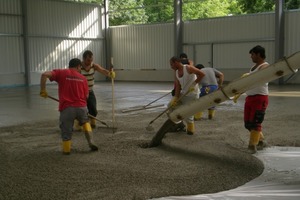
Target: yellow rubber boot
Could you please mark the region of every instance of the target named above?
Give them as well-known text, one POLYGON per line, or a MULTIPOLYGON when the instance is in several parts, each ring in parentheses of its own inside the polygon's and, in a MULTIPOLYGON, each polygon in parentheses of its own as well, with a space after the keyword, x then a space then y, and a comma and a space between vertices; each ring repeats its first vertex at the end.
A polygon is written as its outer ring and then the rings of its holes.
POLYGON ((211 119, 215 116, 215 110, 208 110, 208 118, 211 119))
POLYGON ((92 128, 96 128, 96 120, 92 118, 90 118, 90 124, 92 128))
POLYGON ((202 119, 202 117, 203 113, 201 112, 199 112, 194 115, 194 120, 197 120, 195 121, 200 120, 202 119))
POLYGON ((89 146, 92 151, 97 151, 98 149, 98 147, 94 144, 93 137, 92 129, 90 124, 89 123, 85 123, 83 126, 83 128, 85 132, 85 136, 87 140, 89 146))
POLYGON ((235 96, 234 94, 233 101, 235 103, 237 103, 237 101, 241 95, 242 94, 236 94, 235 96))
POLYGON ((187 134, 189 135, 193 135, 195 133, 195 129, 194 122, 190 123, 187 123, 187 134))
POLYGON ((264 136, 262 132, 259 132, 259 141, 263 141, 264 140, 264 136))
POLYGON ((263 148, 267 147, 267 143, 265 142, 263 133, 262 132, 258 132, 260 133, 258 145, 257 143, 257 150, 263 150, 263 148))
POLYGON ((65 155, 69 155, 71 151, 71 140, 67 140, 69 141, 63 141, 63 154, 65 155))
POLYGON ((255 130, 251 130, 250 135, 249 143, 248 148, 252 154, 257 152, 257 144, 259 143, 260 133, 260 132, 255 130))
POLYGON ((83 131, 83 130, 82 126, 79 125, 79 121, 75 119, 74 122, 74 129, 73 127, 74 131, 83 131))

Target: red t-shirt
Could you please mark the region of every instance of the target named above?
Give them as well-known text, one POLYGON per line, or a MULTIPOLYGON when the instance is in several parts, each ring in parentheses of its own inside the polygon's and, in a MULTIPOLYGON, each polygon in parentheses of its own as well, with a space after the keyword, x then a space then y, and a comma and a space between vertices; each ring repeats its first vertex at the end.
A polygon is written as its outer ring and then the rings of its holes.
POLYGON ((87 105, 87 101, 88 93, 89 93, 88 86, 86 78, 74 69, 57 69, 52 71, 52 75, 50 79, 50 81, 55 81, 58 83, 59 103, 59 111, 61 111, 68 107, 84 107, 87 105))

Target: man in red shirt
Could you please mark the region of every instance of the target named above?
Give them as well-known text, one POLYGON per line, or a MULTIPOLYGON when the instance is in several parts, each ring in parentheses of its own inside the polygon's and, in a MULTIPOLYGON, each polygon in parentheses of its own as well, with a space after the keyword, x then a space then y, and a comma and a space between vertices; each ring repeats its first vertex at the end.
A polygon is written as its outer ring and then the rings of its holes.
POLYGON ((97 151, 98 147, 94 143, 92 137, 92 129, 89 120, 87 106, 87 100, 89 92, 86 78, 80 74, 81 65, 81 61, 76 58, 69 60, 69 69, 55 69, 51 71, 46 71, 41 75, 40 86, 40 96, 45 98, 49 97, 46 90, 46 85, 47 79, 57 82, 58 84, 59 105, 60 117, 59 119, 60 123, 61 135, 63 143, 63 154, 70 154, 71 148, 71 143, 73 127, 74 120, 77 119, 83 127, 89 146, 92 151, 97 151))

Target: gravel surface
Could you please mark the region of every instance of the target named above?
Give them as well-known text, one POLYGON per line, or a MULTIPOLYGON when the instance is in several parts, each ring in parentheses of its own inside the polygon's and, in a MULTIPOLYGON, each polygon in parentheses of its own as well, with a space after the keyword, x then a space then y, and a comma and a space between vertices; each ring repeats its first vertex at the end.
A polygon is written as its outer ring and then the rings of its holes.
MULTIPOLYGON (((216 116, 213 120, 208 120, 205 112, 204 119, 196 122, 196 134, 191 136, 181 132, 165 134, 162 145, 152 148, 141 148, 140 145, 151 141, 156 132, 167 119, 166 114, 153 123, 154 131, 146 131, 147 124, 158 115, 165 108, 158 108, 127 113, 116 112, 117 129, 113 131, 100 125, 94 131, 94 139, 99 148, 99 152, 90 152, 83 133, 74 131, 72 143, 72 154, 67 156, 61 154, 61 142, 57 119, 45 121, 38 121, 0 128, 0 199, 50 199, 79 200, 90 199, 125 200, 134 199, 138 200, 169 196, 191 195, 205 193, 213 193, 238 187, 260 175, 263 170, 263 163, 246 151, 249 135, 243 125, 243 96, 236 105, 229 100, 217 107, 216 116)), ((264 133, 269 145, 292 146, 300 146, 300 137, 296 130, 299 122, 300 112, 290 109, 283 109, 279 101, 278 105, 274 102, 268 110, 264 124, 264 133)), ((107 116, 107 119, 111 119, 110 114, 99 110, 99 117, 107 116)))

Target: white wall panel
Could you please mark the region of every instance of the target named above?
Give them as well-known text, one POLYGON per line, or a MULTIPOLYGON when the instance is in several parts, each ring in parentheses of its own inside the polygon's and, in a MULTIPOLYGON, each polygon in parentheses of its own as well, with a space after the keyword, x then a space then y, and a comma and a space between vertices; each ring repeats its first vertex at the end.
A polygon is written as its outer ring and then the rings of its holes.
MULTIPOLYGON (((290 11, 286 14, 285 21, 286 25, 285 36, 285 55, 289 55, 294 53, 298 51, 300 51, 300 28, 299 24, 300 18, 300 10, 293 10, 295 11, 290 11)), ((297 73, 290 77, 292 78, 287 77, 286 80, 288 80, 288 83, 295 83, 299 84, 300 82, 300 74, 299 72, 297 73)))
POLYGON ((275 38, 274 27, 274 13, 268 13, 264 14, 250 15, 246 15, 227 17, 215 18, 192 21, 185 22, 184 27, 184 43, 193 43, 197 42, 200 43, 209 42, 214 43, 218 42, 243 40, 256 39, 271 38, 275 38))
POLYGON ((101 12, 100 7, 95 7, 94 5, 86 4, 79 4, 68 2, 58 1, 36 0, 28 0, 29 5, 28 8, 28 27, 29 35, 57 36, 69 37, 90 38, 95 38, 102 37, 101 26, 101 12))
POLYGON ((143 70, 155 69, 157 70, 170 68, 169 63, 169 59, 173 56, 174 50, 174 43, 173 24, 157 24, 155 25, 148 25, 126 26, 114 27, 110 28, 112 41, 112 54, 114 58, 114 65, 116 69, 143 70))
POLYGON ((20 16, 4 15, 0 15, 0 34, 4 34, 11 35, 15 34, 16 35, 20 35, 22 32, 22 17, 20 16))
MULTIPOLYGON (((248 69, 253 65, 252 61, 250 57, 249 50, 258 44, 254 42, 252 43, 244 43, 222 44, 214 45, 213 58, 215 59, 213 60, 214 66, 218 66, 219 69, 237 69, 241 68, 244 69, 248 69)), ((273 42, 260 42, 259 45, 265 47, 266 51, 266 59, 269 63, 273 63, 274 61, 275 48, 273 42)))
POLYGON ((0 53, 1 57, 0 70, 0 86, 10 85, 14 86, 23 85, 25 80, 24 69, 24 62, 23 39, 21 38, 22 30, 21 0, 0 0, 0 53))
MULTIPOLYGON (((103 52, 103 45, 101 41, 95 42, 97 41, 83 40, 66 40, 47 38, 49 39, 41 38, 34 38, 30 40, 30 44, 29 48, 30 54, 30 61, 31 65, 30 67, 30 71, 35 72, 40 72, 48 70, 52 70, 56 68, 68 68, 68 63, 71 58, 82 58, 82 54, 85 49, 89 49, 94 52, 103 52)), ((99 55, 95 53, 94 57, 96 62, 103 60, 102 54, 99 55)))
MULTIPOLYGON (((101 8, 93 4, 82 4, 71 2, 44 0, 27 0, 28 14, 28 59, 30 71, 31 84, 38 84, 40 73, 46 70, 57 68, 65 68, 69 60, 74 57, 81 58, 84 50, 89 49, 93 51, 95 62, 103 65, 105 57, 104 41, 102 29, 101 8)), ((264 13, 253 15, 246 15, 190 21, 184 23, 184 46, 183 51, 187 53, 190 59, 194 60, 195 64, 201 63, 207 66, 213 66, 224 72, 226 82, 238 77, 252 65, 248 52, 254 46, 259 44, 265 47, 267 51, 267 61, 274 62, 275 47, 274 43, 275 35, 275 13, 264 13)), ((110 27, 109 33, 111 53, 114 60, 114 68, 118 70, 116 80, 122 80, 173 81, 173 75, 169 65, 169 59, 174 53, 174 23, 160 24, 125 26, 110 27)), ((0 86, 7 85, 25 84, 24 73, 25 69, 23 39, 21 0, 0 0, 0 51, 2 60, 0 66, 0 86)), ((300 51, 300 28, 299 24, 300 16, 300 10, 286 11, 285 20, 285 55, 300 51)), ((300 83, 300 78, 298 74, 289 80, 293 83, 300 83)), ((96 80, 102 80, 103 77, 98 76, 96 80)))
POLYGON ((14 14, 16 15, 21 14, 21 1, 23 0, 1 0, 0 3, 0 13, 3 14, 14 14))
POLYGON ((40 0, 28 0, 28 27, 29 43, 28 47, 29 53, 29 64, 31 76, 31 80, 30 84, 38 84, 40 75, 43 71, 52 70, 56 68, 67 68, 69 60, 76 57, 81 59, 84 51, 88 49, 94 53, 94 62, 101 64, 104 62, 103 50, 104 50, 101 25, 101 8, 92 4, 80 4, 71 2, 40 0))
POLYGON ((288 55, 298 51, 300 51, 300 10, 296 10, 298 11, 291 11, 286 13, 285 22, 286 26, 285 35, 285 43, 286 55, 288 55))
POLYGON ((24 58, 22 53, 23 51, 23 40, 17 37, 0 37, 0 42, 1 46, 6 48, 0 48, 1 61, 0 68, 0 74, 25 73, 24 72, 24 58))

